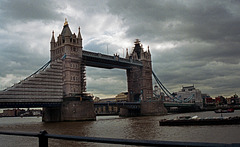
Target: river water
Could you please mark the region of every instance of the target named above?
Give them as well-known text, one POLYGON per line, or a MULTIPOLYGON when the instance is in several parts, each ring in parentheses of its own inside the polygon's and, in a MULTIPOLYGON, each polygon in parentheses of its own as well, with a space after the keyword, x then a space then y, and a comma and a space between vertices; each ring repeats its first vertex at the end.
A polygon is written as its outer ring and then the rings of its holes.
MULTIPOLYGON (((159 120, 166 118, 171 119, 176 117, 185 115, 194 116, 196 115, 202 118, 207 117, 211 117, 220 116, 220 114, 217 114, 212 111, 205 112, 201 112, 178 114, 171 114, 163 116, 134 117, 130 118, 123 118, 116 116, 101 116, 97 117, 97 121, 69 122, 65 122, 45 123, 41 122, 41 117, 27 117, 23 118, 17 117, 0 118, 0 131, 15 131, 22 132, 20 131, 37 133, 41 130, 46 130, 50 134, 55 134, 72 135, 92 137, 106 137, 111 138, 134 139, 150 140, 171 141, 201 142, 220 143, 240 143, 240 125, 224 125, 216 126, 218 125, 206 126, 159 126, 159 120)), ((38 146, 38 139, 33 137, 24 137, 14 136, 0 135, 0 147, 21 146, 28 146, 30 147, 34 146, 38 146)), ((101 144, 95 143, 91 143, 68 141, 53 139, 49 139, 49 146, 110 146, 121 146, 119 145, 101 144)), ((240 116, 240 110, 237 110, 233 113, 226 113, 222 116, 240 116)))

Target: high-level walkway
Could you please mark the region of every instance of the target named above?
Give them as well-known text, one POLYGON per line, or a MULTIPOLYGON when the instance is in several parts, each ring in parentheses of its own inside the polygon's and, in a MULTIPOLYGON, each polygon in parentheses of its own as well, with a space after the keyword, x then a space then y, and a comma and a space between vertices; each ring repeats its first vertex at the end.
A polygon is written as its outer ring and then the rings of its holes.
POLYGON ((82 51, 83 59, 83 60, 87 66, 90 66, 104 68, 110 69, 114 68, 127 69, 131 69, 133 65, 134 66, 143 66, 142 62, 138 61, 139 60, 134 60, 130 59, 122 58, 116 55, 112 56, 99 53, 92 52, 84 50, 82 51))

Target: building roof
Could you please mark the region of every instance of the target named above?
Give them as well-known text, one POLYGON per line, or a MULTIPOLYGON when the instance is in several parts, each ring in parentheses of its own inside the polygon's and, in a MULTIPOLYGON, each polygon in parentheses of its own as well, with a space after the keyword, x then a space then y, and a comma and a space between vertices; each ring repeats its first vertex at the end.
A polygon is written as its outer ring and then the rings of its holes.
POLYGON ((141 56, 141 51, 142 49, 140 45, 140 41, 141 40, 137 39, 136 38, 135 45, 133 52, 136 52, 138 57, 139 60, 141 56))
POLYGON ((63 26, 63 29, 61 33, 63 39, 64 38, 66 37, 64 36, 68 36, 71 37, 72 35, 72 33, 70 29, 68 24, 67 24, 63 26))
POLYGON ((69 25, 67 20, 66 18, 64 24, 61 34, 63 40, 64 40, 66 36, 71 37, 72 35, 72 33, 69 27, 69 25))

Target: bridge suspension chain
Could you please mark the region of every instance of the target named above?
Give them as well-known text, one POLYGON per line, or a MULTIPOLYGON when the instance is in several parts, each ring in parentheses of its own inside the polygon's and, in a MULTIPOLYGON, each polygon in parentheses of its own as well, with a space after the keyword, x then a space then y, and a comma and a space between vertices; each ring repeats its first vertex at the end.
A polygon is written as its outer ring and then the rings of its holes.
MULTIPOLYGON (((46 63, 36 71, 29 76, 17 83, 18 84, 22 83, 21 82, 26 80, 36 74, 40 71, 42 71, 46 69, 51 62, 51 60, 46 63)), ((15 87, 16 84, 14 84, 14 85, 3 90, 4 91, 6 91, 14 87, 15 87)))
MULTIPOLYGON (((154 72, 152 71, 153 76, 159 86, 166 95, 171 99, 177 102, 182 102, 182 100, 178 99, 182 96, 175 97, 175 95, 172 95, 170 91, 166 88, 158 78, 154 72)), ((184 100, 184 102, 188 102, 193 99, 194 95, 194 94, 188 98, 184 100)))
POLYGON ((157 77, 155 73, 152 71, 152 73, 154 77, 154 78, 159 86, 163 91, 169 98, 174 99, 172 95, 169 91, 161 82, 157 77))
POLYGON ((29 76, 23 80, 23 81, 36 74, 40 71, 42 71, 46 69, 51 62, 51 60, 49 61, 41 67, 36 71, 29 76))

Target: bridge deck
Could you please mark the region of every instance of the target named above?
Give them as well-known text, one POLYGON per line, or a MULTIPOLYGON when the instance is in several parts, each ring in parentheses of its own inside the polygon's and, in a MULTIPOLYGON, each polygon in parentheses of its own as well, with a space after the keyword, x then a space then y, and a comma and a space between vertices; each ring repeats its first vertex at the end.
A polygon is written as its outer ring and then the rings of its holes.
MULTIPOLYGON (((140 102, 102 102, 100 103, 94 103, 95 106, 140 106, 140 102)), ((193 103, 180 103, 168 102, 164 102, 164 106, 167 107, 192 107, 196 105, 193 103)))
POLYGON ((47 107, 57 107, 61 106, 61 102, 1 102, 0 104, 0 108, 32 108, 47 107))
POLYGON ((174 102, 176 103, 172 102, 164 102, 164 106, 167 107, 192 107, 196 105, 193 103, 178 103, 174 102))
POLYGON ((131 66, 143 66, 141 62, 137 60, 135 60, 127 59, 115 56, 105 55, 106 54, 96 53, 92 52, 83 50, 82 52, 83 58, 84 61, 87 66, 90 66, 104 68, 110 69, 114 68, 127 69, 131 68, 131 66))

